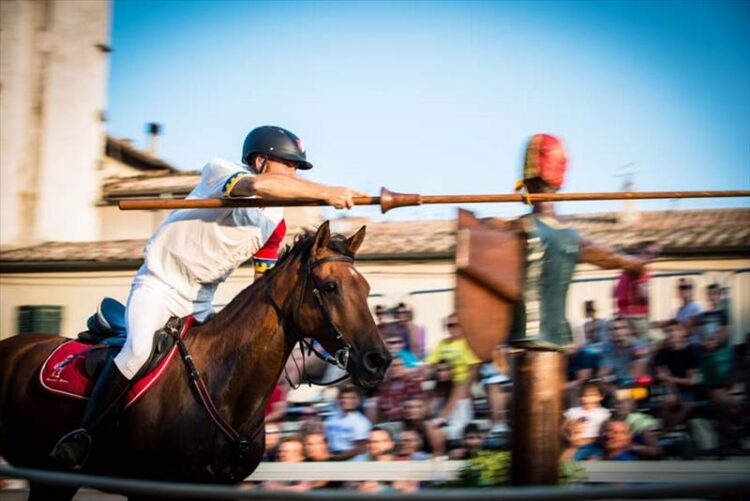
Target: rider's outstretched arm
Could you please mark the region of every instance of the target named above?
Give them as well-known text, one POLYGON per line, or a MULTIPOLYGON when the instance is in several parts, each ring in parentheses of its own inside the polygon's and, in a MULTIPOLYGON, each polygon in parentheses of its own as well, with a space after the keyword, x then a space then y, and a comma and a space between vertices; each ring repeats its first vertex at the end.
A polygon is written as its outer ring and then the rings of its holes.
POLYGON ((255 176, 244 176, 232 189, 229 196, 256 196, 286 199, 291 198, 310 198, 325 201, 338 208, 351 208, 353 204, 352 197, 359 196, 364 196, 364 194, 352 189, 344 187, 333 187, 294 177, 278 174, 270 174, 266 173, 255 176))

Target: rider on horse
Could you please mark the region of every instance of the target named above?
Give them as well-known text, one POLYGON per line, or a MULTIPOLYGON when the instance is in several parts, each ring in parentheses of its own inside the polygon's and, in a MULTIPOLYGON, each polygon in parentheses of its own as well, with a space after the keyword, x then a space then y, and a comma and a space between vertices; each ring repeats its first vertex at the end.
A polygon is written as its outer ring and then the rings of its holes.
MULTIPOLYGON (((250 257, 255 257, 256 278, 272 266, 285 231, 282 208, 237 208, 233 209, 186 209, 174 211, 160 226, 146 244, 144 251, 144 263, 133 280, 126 308, 127 340, 120 353, 104 367, 91 393, 78 428, 62 437, 50 455, 64 466, 77 469, 83 465, 90 453, 93 429, 121 409, 121 401, 152 353, 154 334, 172 317, 195 316, 197 320, 204 321, 213 314, 212 302, 217 286, 250 257)), ((254 129, 247 135, 243 146, 242 161, 247 167, 221 159, 213 159, 203 169, 200 182, 187 198, 243 197, 254 196, 288 199, 301 197, 322 200, 340 209, 353 207, 352 197, 364 194, 348 188, 326 186, 296 177, 297 169, 311 170, 302 141, 290 131, 274 126, 263 126, 254 129)))

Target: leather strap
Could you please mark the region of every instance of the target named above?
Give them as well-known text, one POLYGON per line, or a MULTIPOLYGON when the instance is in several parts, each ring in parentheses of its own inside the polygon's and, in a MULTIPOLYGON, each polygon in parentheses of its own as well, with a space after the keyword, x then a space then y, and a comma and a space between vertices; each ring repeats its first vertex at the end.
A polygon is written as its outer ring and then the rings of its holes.
POLYGON ((236 447, 239 454, 242 455, 248 450, 250 445, 263 428, 264 420, 260 419, 259 424, 249 437, 244 437, 239 433, 226 421, 217 408, 187 348, 178 332, 170 328, 169 333, 174 337, 182 359, 186 367, 190 380, 199 396, 201 402, 204 408, 214 422, 219 428, 236 447))

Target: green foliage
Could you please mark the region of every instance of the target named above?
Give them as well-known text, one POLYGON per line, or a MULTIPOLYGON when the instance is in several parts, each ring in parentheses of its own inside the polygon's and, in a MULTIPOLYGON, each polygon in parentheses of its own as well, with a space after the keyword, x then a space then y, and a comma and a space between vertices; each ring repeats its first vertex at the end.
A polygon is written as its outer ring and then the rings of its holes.
MULTIPOLYGON (((511 456, 509 451, 481 451, 477 456, 466 461, 465 465, 459 473, 459 480, 450 484, 451 486, 474 487, 483 487, 509 485, 511 473, 511 456)), ((580 464, 571 461, 560 462, 559 472, 560 476, 560 484, 568 484, 586 482, 586 476, 585 470, 580 464)))

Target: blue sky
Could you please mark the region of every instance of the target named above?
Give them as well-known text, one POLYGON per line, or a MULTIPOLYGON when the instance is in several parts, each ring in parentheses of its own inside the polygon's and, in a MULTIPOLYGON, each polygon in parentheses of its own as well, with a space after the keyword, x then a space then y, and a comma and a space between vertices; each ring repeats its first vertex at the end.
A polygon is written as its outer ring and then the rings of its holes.
MULTIPOLYGON (((160 154, 180 167, 195 170, 217 155, 238 162, 244 135, 255 125, 276 124, 289 128, 303 138, 315 167, 308 177, 319 182, 350 186, 376 195, 382 185, 392 190, 428 194, 510 192, 519 173, 524 145, 531 133, 548 132, 562 137, 570 155, 570 171, 564 191, 617 191, 626 172, 633 175, 638 190, 750 189, 750 2, 332 2, 114 1, 108 113, 108 132, 144 144, 144 123, 154 120, 165 125, 160 154)), ((749 206, 748 198, 638 202, 641 209, 749 206)), ((453 218, 455 207, 432 206, 392 211, 388 219, 453 218)), ((562 213, 618 210, 619 202, 560 203, 562 213)), ((516 215, 526 210, 519 204, 469 206, 483 215, 516 215)), ((349 215, 378 217, 375 208, 358 208, 349 215)))

